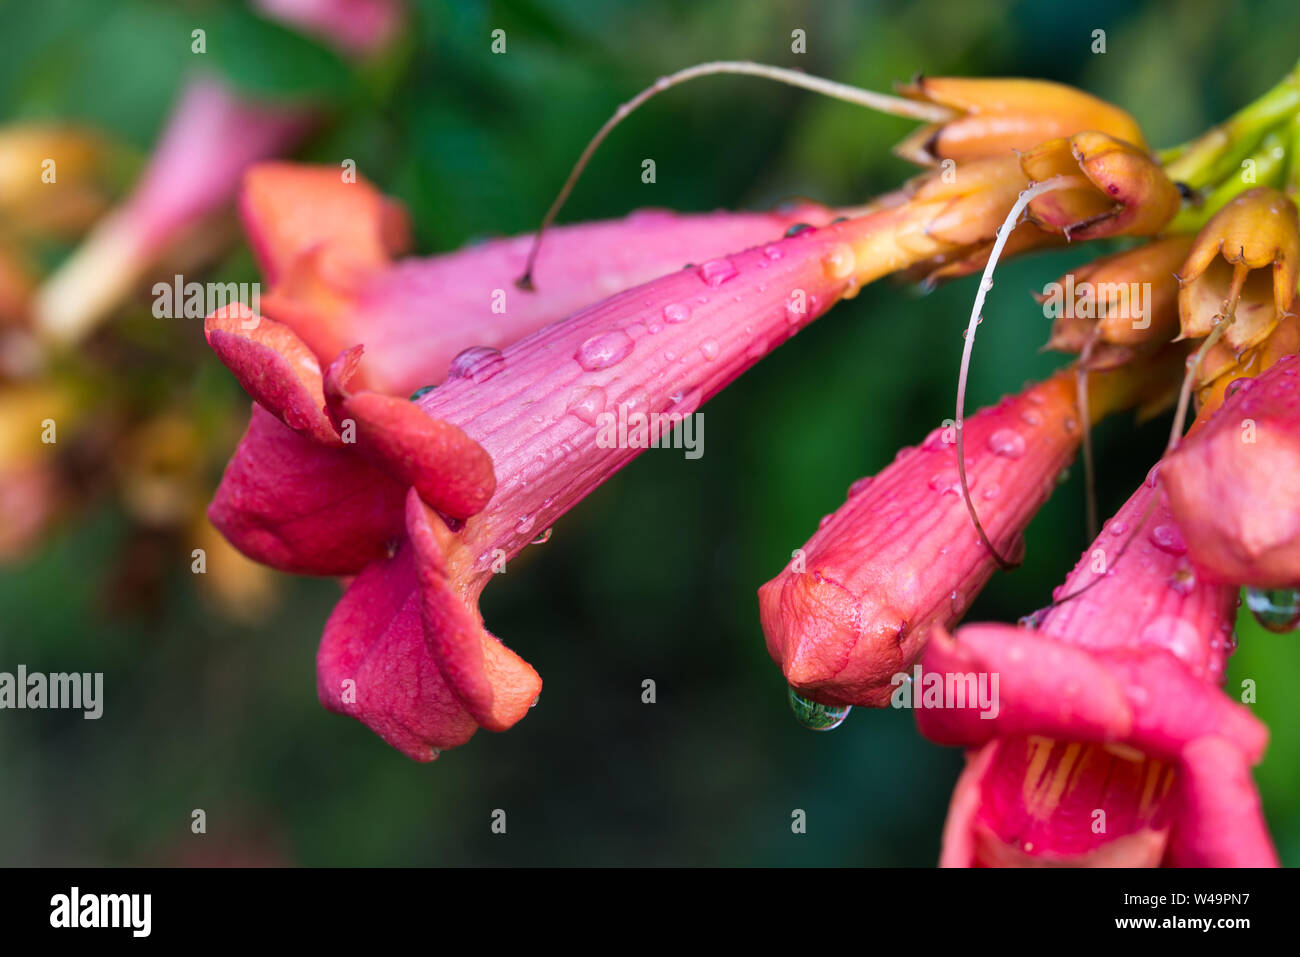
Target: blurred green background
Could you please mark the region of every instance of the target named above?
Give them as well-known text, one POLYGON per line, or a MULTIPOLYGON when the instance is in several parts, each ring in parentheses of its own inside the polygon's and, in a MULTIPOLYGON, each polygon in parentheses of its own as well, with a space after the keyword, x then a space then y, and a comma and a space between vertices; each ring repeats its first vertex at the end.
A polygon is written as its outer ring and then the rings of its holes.
MULTIPOLYGON (((559 523, 549 544, 528 550, 484 595, 487 625, 540 671, 546 684, 537 709, 507 734, 482 733, 428 767, 409 762, 357 723, 320 709, 312 669, 319 631, 340 591, 335 581, 281 578, 281 604, 267 621, 241 626, 218 617, 196 597, 187 544, 165 558, 164 587, 146 607, 123 611, 109 598, 128 553, 129 524, 111 498, 73 519, 24 563, 0 572, 0 669, 105 671, 105 713, 0 713, 0 864, 240 861, 320 865, 529 864, 932 865, 960 755, 922 741, 906 713, 855 711, 835 733, 813 734, 796 725, 758 627, 755 595, 860 476, 874 472, 952 413, 955 375, 974 278, 923 295, 897 284, 872 286, 785 345, 708 406, 706 456, 647 453, 559 523), (207 835, 190 834, 193 808, 207 811, 207 835), (642 679, 657 681, 658 704, 640 703, 642 679), (508 812, 506 836, 489 832, 494 808, 508 812), (790 833, 793 808, 807 810, 807 834, 790 833)), ((0 115, 6 121, 60 117, 91 123, 146 154, 189 65, 189 29, 211 22, 227 24, 207 66, 264 95, 327 96, 336 119, 298 155, 326 163, 354 157, 362 174, 410 206, 420 253, 453 249, 470 238, 533 229, 586 140, 619 103, 663 73, 710 58, 758 59, 881 90, 916 73, 1033 75, 1077 84, 1130 108, 1158 146, 1182 141, 1272 85, 1296 60, 1295 2, 906 0, 902 2, 418 2, 397 51, 383 63, 353 70, 308 44, 254 29, 227 3, 55 0, 0 4, 0 115), (489 54, 491 30, 507 30, 508 54, 489 54), (790 32, 806 30, 807 54, 791 54, 790 32), (1107 53, 1092 54, 1093 30, 1106 30, 1107 53)), ((704 79, 652 100, 606 142, 565 210, 564 221, 619 216, 639 206, 763 208, 795 195, 848 205, 895 186, 911 170, 888 151, 911 125, 750 78, 704 79), (657 183, 640 183, 642 158, 656 158, 657 183)), ((1300 738, 1287 690, 1300 674, 1300 643, 1243 622, 1230 680, 1252 677, 1274 741, 1257 777, 1283 861, 1300 863, 1300 738)), ((1013 261, 1000 270, 976 352, 969 407, 984 404, 1055 367, 1062 357, 1040 352, 1047 325, 1027 294, 1093 254, 1079 249, 1013 261)), ((1044 604, 1085 545, 1078 468, 1029 530, 1027 565, 990 583, 970 617, 1011 621, 1044 604)), ((1125 418, 1098 430, 1102 515, 1120 504, 1158 456, 1168 419, 1136 428, 1125 418)), ((163 389, 216 391, 238 405, 238 388, 204 347, 199 322, 175 321, 150 334, 188 339, 178 365, 154 372, 163 389)), ((220 266, 224 279, 257 279, 242 248, 220 266)))

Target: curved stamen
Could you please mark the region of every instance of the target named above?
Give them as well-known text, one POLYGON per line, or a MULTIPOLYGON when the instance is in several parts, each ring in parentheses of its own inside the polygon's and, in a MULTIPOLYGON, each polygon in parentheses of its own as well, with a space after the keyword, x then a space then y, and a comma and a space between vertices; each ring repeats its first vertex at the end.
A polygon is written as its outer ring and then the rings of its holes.
POLYGON ((762 77, 890 114, 931 123, 942 123, 957 115, 946 107, 862 89, 789 69, 746 61, 713 61, 695 65, 665 76, 621 105, 592 138, 582 153, 539 227, 522 274, 516 281, 518 288, 533 290, 532 273, 545 230, 552 224, 597 148, 615 127, 633 111, 656 94, 698 77, 720 74, 736 74, 762 77))
POLYGON ((998 260, 1009 237, 1030 202, 1039 196, 1052 191, 1091 185, 1081 176, 1060 175, 1032 185, 1022 191, 996 233, 997 237, 982 275, 967 328, 959 376, 956 403, 956 427, 958 471, 962 494, 977 532, 982 542, 990 551, 998 565, 1004 571, 1017 567, 1018 562, 1012 562, 1002 556, 989 539, 981 523, 970 495, 965 468, 963 430, 965 394, 976 328, 981 320, 980 313, 988 292, 992 287, 992 276, 998 260))

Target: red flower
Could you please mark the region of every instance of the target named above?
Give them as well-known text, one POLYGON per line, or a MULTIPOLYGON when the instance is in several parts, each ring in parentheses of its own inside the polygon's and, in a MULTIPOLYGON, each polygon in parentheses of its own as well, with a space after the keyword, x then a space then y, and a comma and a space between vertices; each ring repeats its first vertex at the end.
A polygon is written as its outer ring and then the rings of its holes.
POLYGON ((1259 866, 1277 863, 1249 771, 1263 753, 1268 732, 1244 707, 1229 700, 1218 688, 1231 647, 1237 590, 1200 581, 1188 562, 1180 534, 1151 477, 1116 514, 1058 593, 1059 601, 1033 630, 1002 625, 966 625, 952 637, 937 629, 923 659, 923 671, 942 676, 998 675, 999 699, 994 709, 921 707, 916 716, 922 733, 933 741, 971 748, 949 812, 941 863, 947 865, 1259 866), (1135 526, 1139 529, 1123 556, 1119 551, 1135 526))
MULTIPOLYGON (((955 426, 935 429, 920 446, 905 449, 878 475, 855 482, 844 505, 827 517, 781 573, 759 589, 760 614, 768 649, 792 688, 803 696, 828 705, 885 706, 896 686, 893 676, 912 667, 934 625, 949 627, 959 620, 998 565, 979 537, 959 488, 955 426)), ((985 532, 1002 555, 1020 553, 1022 532, 1056 486, 1059 475, 1071 462, 1082 438, 1073 372, 1063 372, 969 418, 964 425, 968 484, 985 532)), ((1096 418, 1136 400, 1159 378, 1159 367, 1143 365, 1111 373, 1091 373, 1089 411, 1096 418)))

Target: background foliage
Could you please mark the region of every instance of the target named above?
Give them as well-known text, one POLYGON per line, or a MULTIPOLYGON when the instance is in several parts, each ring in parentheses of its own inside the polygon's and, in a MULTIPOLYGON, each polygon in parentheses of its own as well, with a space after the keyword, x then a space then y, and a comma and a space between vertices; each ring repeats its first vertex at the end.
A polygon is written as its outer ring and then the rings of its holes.
MULTIPOLYGON (((777 571, 858 476, 875 472, 951 413, 957 361, 974 278, 926 295, 880 283, 799 334, 709 406, 704 459, 648 453, 559 523, 549 544, 528 550, 484 595, 487 624, 540 670, 546 684, 536 711, 506 735, 483 733, 429 767, 409 762, 357 723, 323 712, 315 696, 313 660, 320 629, 339 592, 335 582, 284 578, 280 607, 258 625, 231 625, 196 598, 187 545, 167 558, 166 586, 146 608, 122 612, 111 599, 125 557, 126 521, 110 500, 71 523, 25 564, 0 573, 0 669, 105 671, 106 707, 99 722, 56 711, 0 713, 0 863, 281 862, 311 864, 521 864, 931 865, 960 755, 920 740, 907 713, 857 711, 833 734, 812 734, 795 725, 758 626, 754 589, 777 571), (489 833, 492 809, 508 810, 508 836, 489 833), (207 810, 208 834, 190 835, 190 809, 207 810), (808 811, 807 835, 790 833, 791 809, 808 811), (658 704, 640 704, 642 679, 657 680, 658 704)), ((365 176, 410 205, 421 253, 451 249, 474 237, 533 229, 585 140, 620 102, 664 72, 708 58, 755 58, 882 90, 914 73, 1032 75, 1078 84, 1129 107, 1160 146, 1183 140, 1271 85, 1296 59, 1293 0, 1057 3, 1052 0, 900 0, 896 2, 421 2, 394 56, 356 71, 314 44, 254 20, 238 3, 57 0, 0 5, 0 115, 5 120, 60 117, 92 123, 145 155, 188 68, 190 29, 209 27, 207 67, 265 96, 328 96, 336 119, 300 156, 333 164, 351 156, 365 176), (508 54, 489 55, 489 33, 507 30, 508 54), (807 30, 808 54, 790 54, 791 29, 807 30), (1107 53, 1090 53, 1093 29, 1107 30, 1107 53)), ((888 150, 910 125, 747 78, 710 78, 655 99, 608 140, 564 213, 567 220, 617 216, 637 207, 763 207, 795 195, 848 204, 895 186, 910 170, 888 150), (642 158, 657 160, 657 183, 640 183, 642 158)), ((1284 862, 1300 863, 1300 740, 1288 691, 1300 670, 1300 644, 1243 622, 1230 682, 1252 676, 1274 741, 1257 777, 1284 862)), ((1047 323, 1026 294, 1093 253, 1071 250, 1014 262, 1000 271, 976 353, 971 405, 984 404, 1057 366, 1062 357, 1040 353, 1047 323)), ((1027 565, 992 582, 971 616, 1011 621, 1043 604, 1085 545, 1079 477, 1068 480, 1029 531, 1027 565)), ((1142 426, 1112 420, 1098 432, 1103 515, 1125 500, 1158 455, 1167 420, 1142 426)), ((213 389, 241 408, 238 389, 204 347, 197 320, 152 320, 142 302, 133 321, 149 335, 184 339, 186 361, 146 379, 182 400, 213 389)), ((225 279, 257 279, 242 248, 219 268, 225 279)))

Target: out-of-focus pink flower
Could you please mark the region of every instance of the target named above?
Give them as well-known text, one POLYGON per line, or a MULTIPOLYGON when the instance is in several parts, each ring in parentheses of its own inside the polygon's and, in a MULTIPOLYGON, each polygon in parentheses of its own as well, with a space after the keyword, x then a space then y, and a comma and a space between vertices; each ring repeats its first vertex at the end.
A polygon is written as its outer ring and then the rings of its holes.
POLYGON ((254 5, 267 16, 307 33, 321 37, 347 55, 361 57, 374 52, 387 44, 401 25, 404 12, 401 0, 254 0, 254 5))
POLYGON ((1043 616, 1036 629, 997 625, 966 625, 953 636, 936 630, 923 658, 923 671, 954 685, 966 675, 998 676, 994 708, 919 706, 917 724, 930 740, 971 749, 951 804, 941 860, 943 865, 1256 866, 1277 864, 1249 770, 1264 752, 1268 732, 1254 717, 1219 691, 1231 642, 1237 590, 1200 581, 1187 559, 1185 546, 1152 476, 1111 520, 1056 595, 1062 601, 1043 616), (1138 532, 1122 557, 1119 550, 1136 527, 1138 532))
POLYGON ((1271 588, 1296 588, 1300 583, 1300 355, 1282 358, 1255 378, 1238 379, 1228 387, 1228 397, 1215 414, 1199 422, 1162 464, 1159 474, 1174 515, 1186 541, 1189 555, 1201 575, 1211 581, 1271 588))
POLYGON ((252 104, 239 99, 220 80, 202 76, 185 87, 142 178, 126 203, 97 224, 83 244, 38 291, 32 310, 38 331, 49 339, 71 343, 84 335, 142 281, 161 254, 180 241, 192 238, 205 221, 233 200, 241 174, 251 162, 273 156, 297 142, 313 123, 312 114, 302 109, 252 104))

